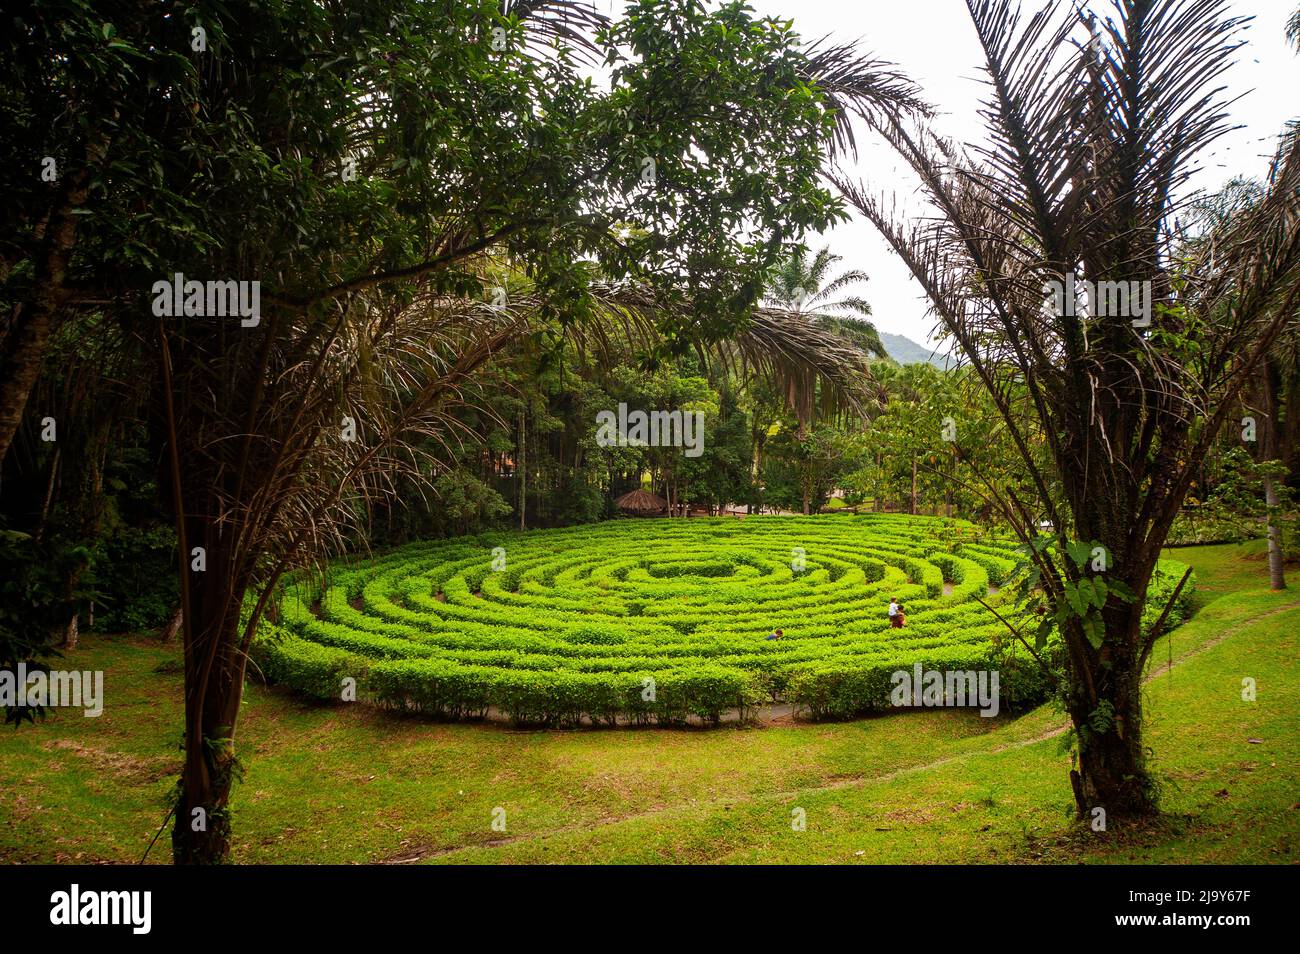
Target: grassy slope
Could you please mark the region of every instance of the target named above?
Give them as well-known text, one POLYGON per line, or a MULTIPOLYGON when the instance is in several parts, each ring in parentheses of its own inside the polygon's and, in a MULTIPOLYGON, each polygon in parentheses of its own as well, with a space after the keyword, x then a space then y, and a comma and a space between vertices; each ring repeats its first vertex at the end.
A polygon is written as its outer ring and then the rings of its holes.
MULTIPOLYGON (((1294 806, 1300 751, 1296 730, 1300 677, 1294 664, 1300 627, 1300 591, 1261 592, 1265 574, 1254 545, 1179 550, 1198 569, 1200 614, 1157 647, 1153 665, 1179 664, 1150 681, 1147 694, 1155 766, 1165 784, 1166 819, 1146 831, 1123 835, 1073 832, 1068 823, 1067 758, 1053 734, 1063 719, 1047 707, 1017 719, 986 720, 966 712, 928 711, 840 724, 691 731, 516 732, 496 726, 442 725, 392 717, 360 707, 317 708, 252 684, 238 733, 249 777, 235 792, 238 862, 349 862, 414 858, 445 862, 720 862, 1115 861, 1265 862, 1297 860, 1300 811, 1294 806), (1242 677, 1257 679, 1258 702, 1241 702, 1242 677), (506 808, 507 832, 490 829, 492 808, 506 808), (794 808, 806 812, 807 831, 791 830, 794 808)), ((179 767, 180 675, 153 670, 178 654, 145 639, 90 639, 73 660, 80 668, 105 668, 107 706, 99 720, 63 713, 42 725, 0 735, 0 858, 13 861, 137 861, 162 819, 161 801, 179 767)), ((167 860, 166 833, 149 860, 167 860)))

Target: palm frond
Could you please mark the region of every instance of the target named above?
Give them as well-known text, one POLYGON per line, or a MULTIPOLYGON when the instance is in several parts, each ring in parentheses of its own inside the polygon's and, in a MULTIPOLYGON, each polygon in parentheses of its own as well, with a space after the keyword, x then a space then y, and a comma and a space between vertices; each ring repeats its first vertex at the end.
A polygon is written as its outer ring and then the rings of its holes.
POLYGON ((849 296, 827 304, 824 310, 851 311, 863 316, 871 316, 873 312, 871 305, 863 298, 855 296, 849 296))
POLYGON ((835 294, 847 287, 868 282, 870 277, 863 271, 856 269, 851 269, 841 273, 828 283, 820 287, 815 300, 820 300, 835 294))
MULTIPOLYGON (((707 363, 716 363, 724 370, 762 379, 787 396, 790 406, 806 422, 818 411, 827 415, 860 412, 869 389, 870 375, 866 352, 818 320, 786 308, 758 307, 740 330, 725 340, 696 342, 697 351, 707 363)), ((646 346, 656 341, 656 328, 667 312, 690 313, 690 300, 680 296, 669 298, 643 286, 620 284, 599 284, 591 287, 596 314, 616 322, 619 333, 646 346)), ((575 329, 574 334, 589 335, 594 332, 575 329)))
POLYGON ((856 118, 874 125, 881 115, 899 112, 930 116, 933 109, 922 97, 919 87, 892 64, 862 53, 860 43, 835 43, 826 36, 807 45, 804 50, 807 59, 808 79, 823 91, 836 115, 836 125, 832 145, 832 153, 857 155, 853 124, 856 118))
POLYGON ((547 47, 563 46, 575 52, 578 59, 588 63, 595 62, 603 53, 596 39, 600 30, 609 24, 608 17, 596 10, 591 0, 504 0, 503 11, 506 16, 516 16, 523 22, 527 32, 529 48, 533 53, 544 53, 547 47))

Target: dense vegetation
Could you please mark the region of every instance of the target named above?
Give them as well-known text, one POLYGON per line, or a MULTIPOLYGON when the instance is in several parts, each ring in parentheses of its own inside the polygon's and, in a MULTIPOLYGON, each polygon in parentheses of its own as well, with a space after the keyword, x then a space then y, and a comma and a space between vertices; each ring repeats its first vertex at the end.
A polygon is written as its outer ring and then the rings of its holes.
MULTIPOLYGON (((1294 863, 1300 854, 1293 803, 1300 773, 1300 733, 1295 732, 1296 653, 1300 648, 1300 592, 1269 591, 1261 570, 1262 542, 1175 550, 1197 570, 1196 616, 1160 640, 1148 684, 1150 739, 1167 785, 1164 820, 1138 830, 1111 825, 1105 833, 1071 823, 1062 775, 1071 757, 1061 746, 1062 714, 1049 704, 1029 713, 983 718, 974 710, 922 709, 887 718, 807 723, 773 715, 760 723, 712 730, 628 727, 609 731, 518 731, 483 723, 438 723, 367 705, 323 705, 265 683, 251 668, 243 729, 249 782, 236 790, 234 862, 260 864, 411 862, 513 864, 997 864, 1008 863, 1247 864, 1294 863), (1253 705, 1240 700, 1240 674, 1252 673, 1263 690, 1253 705), (505 833, 488 826, 497 806, 509 814, 505 833), (807 811, 807 831, 791 831, 793 808, 807 811)), ((175 728, 183 712, 178 648, 140 634, 88 639, 76 656, 80 666, 108 671, 115 702, 99 720, 56 713, 36 731, 0 732, 0 859, 8 863, 138 863, 167 810, 159 804, 180 764, 175 728)), ((161 843, 146 856, 149 864, 171 863, 161 843)))
MULTIPOLYGON (((580 0, 380 0, 364 4, 208 2, 150 5, 83 0, 24 4, 0 44, 0 181, 10 213, 0 234, 0 667, 56 665, 86 631, 159 629, 183 654, 184 761, 171 797, 177 862, 221 862, 232 850, 229 805, 249 661, 309 695, 334 700, 345 677, 371 702, 458 718, 496 709, 523 723, 711 721, 775 698, 836 718, 881 707, 883 674, 910 661, 999 669, 1020 704, 1054 695, 1070 712, 1075 807, 1143 817, 1157 810, 1139 689, 1152 649, 1190 592, 1161 556, 1165 544, 1266 537, 1270 586, 1285 588, 1300 480, 1300 136, 1286 130, 1267 175, 1200 197, 1189 188, 1197 157, 1231 124, 1225 74, 1245 27, 1222 0, 1115 0, 1104 17, 1062 0, 1029 19, 1004 0, 969 1, 990 79, 986 141, 962 146, 944 139, 921 89, 857 45, 805 40, 794 24, 727 1, 633 0, 611 19, 580 0), (872 263, 844 261, 813 240, 854 213, 876 226, 921 284, 954 369, 886 360, 862 286, 872 263), (1146 327, 1116 315, 1044 308, 1043 281, 1074 273, 1148 285, 1158 302, 1146 327), (600 443, 594 416, 619 406, 702 415, 706 438, 696 457, 675 446, 600 443), (892 147, 930 206, 923 220, 902 218, 888 197, 843 169, 863 135, 892 147), (152 288, 175 275, 260 288, 260 314, 157 313, 152 288), (662 496, 672 521, 609 526, 619 495, 640 488, 662 496), (883 632, 881 599, 898 594, 914 612, 906 638, 883 632), (767 510, 810 516, 727 523, 678 516, 767 510), (957 519, 947 525, 884 519, 887 510, 957 519), (783 570, 795 546, 807 552, 807 572, 783 570), (782 624, 790 635, 776 646, 760 635, 782 624)), ((40 706, 6 706, 6 722, 35 721, 40 706)))
MULTIPOLYGON (((1043 701, 1059 672, 1059 644, 1050 641, 1041 654, 1048 667, 1010 636, 980 600, 999 605, 1015 602, 995 587, 1009 581, 1020 561, 1013 548, 963 521, 902 517, 845 517, 638 521, 412 545, 378 559, 331 566, 323 593, 304 579, 286 591, 278 627, 268 627, 255 649, 263 674, 322 700, 367 698, 386 706, 455 718, 484 717, 491 708, 526 724, 716 722, 764 702, 784 699, 819 719, 889 710, 898 670, 998 671, 1002 706, 1022 707, 1043 701), (893 597, 903 601, 907 627, 891 629, 884 610, 893 597), (776 627, 785 631, 781 640, 765 639, 776 627)), ((1183 568, 1168 560, 1151 607, 1162 606, 1183 568)), ((1181 618, 1191 590, 1184 587, 1175 619, 1181 618)))

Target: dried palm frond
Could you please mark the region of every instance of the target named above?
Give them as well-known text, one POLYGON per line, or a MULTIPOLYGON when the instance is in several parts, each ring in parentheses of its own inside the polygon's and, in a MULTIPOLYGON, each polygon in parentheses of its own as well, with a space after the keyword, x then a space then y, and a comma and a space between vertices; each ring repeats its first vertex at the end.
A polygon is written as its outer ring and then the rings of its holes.
POLYGON ((903 112, 929 116, 933 109, 922 97, 919 87, 892 64, 863 53, 858 42, 832 42, 828 35, 806 45, 803 51, 808 61, 808 79, 823 91, 836 115, 836 124, 832 147, 834 153, 857 155, 854 127, 854 119, 876 124, 883 115, 903 112))

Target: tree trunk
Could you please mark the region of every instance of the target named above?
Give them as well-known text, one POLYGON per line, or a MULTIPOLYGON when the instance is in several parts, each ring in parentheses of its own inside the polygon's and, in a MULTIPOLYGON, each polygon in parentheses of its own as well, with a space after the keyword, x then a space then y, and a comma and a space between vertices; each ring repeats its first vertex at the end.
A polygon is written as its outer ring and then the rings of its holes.
MULTIPOLYGON (((1262 455, 1265 461, 1270 461, 1279 457, 1279 434, 1278 419, 1281 372, 1275 359, 1270 356, 1262 365, 1260 371, 1264 409, 1262 455)), ((1286 589, 1284 570, 1284 554, 1280 528, 1273 517, 1280 502, 1275 480, 1272 476, 1265 476, 1262 481, 1266 505, 1269 509, 1269 520, 1267 525, 1268 557, 1270 585, 1273 590, 1286 589)))
MULTIPOLYGON (((60 461, 61 448, 56 447, 52 460, 46 492, 34 536, 35 543, 39 544, 42 540, 54 494, 60 461)), ((0 453, 0 459, 4 456, 0 453)))
POLYGON ((80 579, 86 567, 85 563, 80 563, 71 570, 65 583, 65 601, 71 609, 71 614, 64 631, 63 638, 63 649, 71 651, 77 648, 79 640, 79 612, 76 594, 80 579))
POLYGON ((208 546, 209 566, 191 589, 191 604, 185 620, 186 714, 186 737, 183 769, 178 788, 172 837, 173 861, 177 864, 218 864, 227 861, 231 849, 230 792, 239 770, 234 743, 244 681, 245 655, 240 652, 239 613, 245 590, 244 584, 223 579, 226 566, 221 554, 208 546))
POLYGON ((182 624, 182 608, 178 605, 161 631, 161 642, 165 644, 169 643, 174 639, 181 628, 182 624))
POLYGON ((519 528, 522 532, 526 528, 525 522, 526 506, 526 421, 525 412, 521 408, 519 416, 519 457, 518 464, 519 488, 519 528))
POLYGON ((1115 660, 1115 666, 1109 670, 1094 668, 1091 679, 1102 678, 1106 681, 1098 685, 1095 698, 1085 701, 1077 696, 1068 708, 1078 739, 1078 767, 1070 772, 1078 818, 1091 822, 1096 808, 1104 809, 1106 819, 1148 816, 1157 812, 1154 787, 1146 768, 1142 733, 1141 680, 1134 672, 1121 670, 1119 660, 1115 660), (1113 717, 1107 720, 1099 715, 1113 710, 1113 717))
POLYGON ((911 473, 911 493, 909 514, 913 515, 917 515, 917 485, 918 467, 917 460, 913 457, 911 473))
POLYGON ((64 304, 67 267, 75 244, 78 212, 85 203, 92 174, 103 160, 110 140, 107 132, 99 132, 86 144, 84 165, 66 177, 42 237, 43 245, 36 257, 33 298, 19 303, 12 309, 8 331, 1 341, 4 350, 0 352, 0 461, 4 457, 21 421, 30 394, 39 374, 48 345, 55 317, 64 304))
MULTIPOLYGON (((1072 617, 1064 630, 1068 695, 1065 703, 1075 730, 1078 759, 1070 774, 1078 818, 1093 823, 1097 807, 1103 809, 1107 820, 1148 816, 1158 813, 1156 788, 1146 766, 1141 700, 1142 674, 1153 639, 1143 631, 1141 602, 1129 604, 1113 600, 1101 612, 1105 635, 1097 648, 1087 640, 1080 617, 1072 617)), ((1096 525, 1078 530, 1080 538, 1101 540, 1115 567, 1125 567, 1128 572, 1112 574, 1144 598, 1157 558, 1129 551, 1114 537, 1125 523, 1122 519, 1109 526, 1096 525)))
MULTIPOLYGON (((1284 565, 1284 554, 1280 528, 1275 520, 1270 519, 1267 526, 1268 556, 1270 587, 1274 590, 1282 590, 1286 588, 1284 565)), ((1274 477, 1267 476, 1262 480, 1266 504, 1271 511, 1280 504, 1274 477)))

